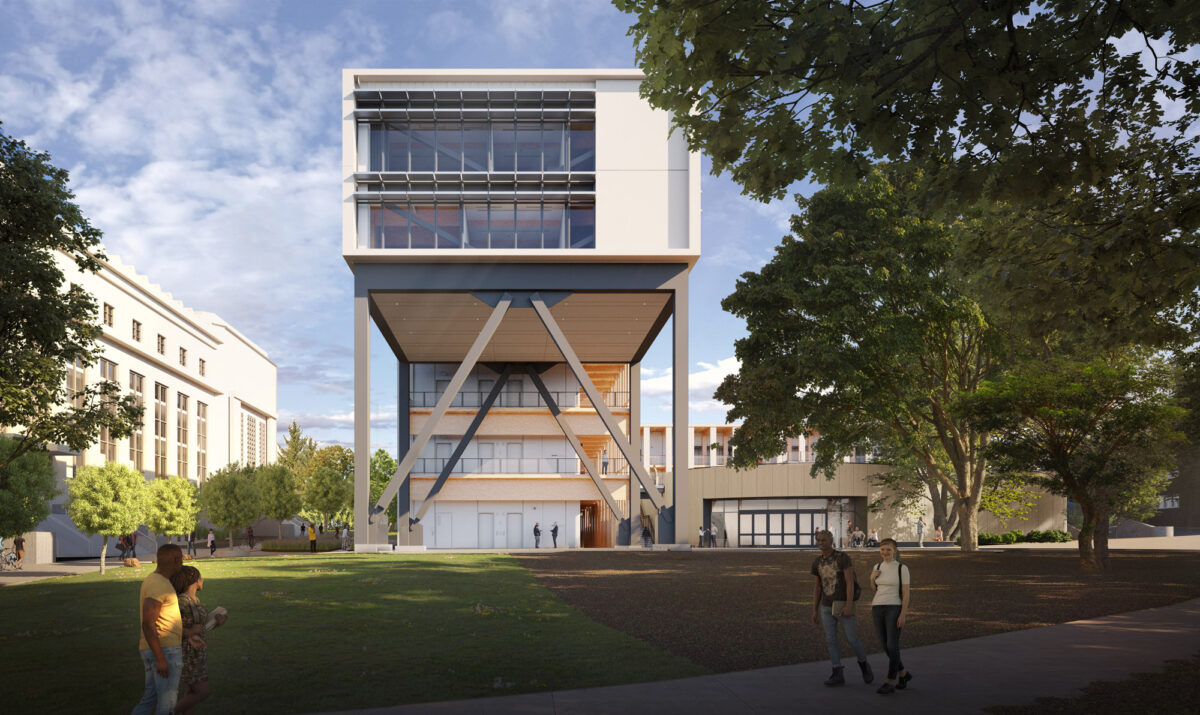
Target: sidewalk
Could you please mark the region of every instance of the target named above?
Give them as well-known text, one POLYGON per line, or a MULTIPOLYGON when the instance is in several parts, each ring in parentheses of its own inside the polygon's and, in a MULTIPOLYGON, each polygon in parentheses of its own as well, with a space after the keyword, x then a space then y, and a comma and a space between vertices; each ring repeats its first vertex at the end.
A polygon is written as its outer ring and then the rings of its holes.
MULTIPOLYGON (((45 564, 26 564, 23 570, 6 570, 0 573, 0 587, 22 584, 44 579, 87 573, 99 572, 100 558, 93 558, 45 564)), ((218 548, 215 557, 210 557, 206 547, 200 551, 196 563, 201 564, 212 558, 216 559, 251 556, 261 556, 265 553, 257 549, 252 552, 245 546, 238 546, 231 549, 227 547, 218 548)), ((106 571, 124 568, 121 559, 115 556, 109 556, 107 560, 106 571)), ((152 565, 154 556, 152 551, 147 558, 138 557, 143 565, 152 565)))
POLYGON ((1122 680, 1135 673, 1159 670, 1167 660, 1190 657, 1200 650, 1200 598, 1172 606, 903 650, 903 657, 914 676, 907 690, 883 697, 874 692, 886 671, 886 657, 879 653, 869 656, 877 676, 874 685, 863 685, 852 658, 845 662, 847 686, 827 689, 820 684, 831 670, 827 661, 669 681, 353 711, 345 711, 339 715, 401 715, 410 713, 471 714, 577 715, 628 712, 744 714, 859 712, 882 709, 890 713, 975 713, 988 706, 1028 704, 1038 697, 1070 697, 1091 682, 1122 680))

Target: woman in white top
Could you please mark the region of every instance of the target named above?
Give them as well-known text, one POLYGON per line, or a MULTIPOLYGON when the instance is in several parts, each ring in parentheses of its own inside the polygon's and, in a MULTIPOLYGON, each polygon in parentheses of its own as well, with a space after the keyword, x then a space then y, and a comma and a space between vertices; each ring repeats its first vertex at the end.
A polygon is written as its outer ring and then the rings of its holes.
POLYGON ((899 562, 897 542, 891 538, 885 538, 880 543, 880 553, 883 560, 872 569, 870 580, 875 593, 872 603, 872 615, 880 642, 884 644, 889 661, 887 680, 876 690, 880 694, 889 694, 898 689, 905 689, 912 676, 901 663, 899 644, 900 634, 905 622, 910 600, 910 579, 907 567, 899 562))

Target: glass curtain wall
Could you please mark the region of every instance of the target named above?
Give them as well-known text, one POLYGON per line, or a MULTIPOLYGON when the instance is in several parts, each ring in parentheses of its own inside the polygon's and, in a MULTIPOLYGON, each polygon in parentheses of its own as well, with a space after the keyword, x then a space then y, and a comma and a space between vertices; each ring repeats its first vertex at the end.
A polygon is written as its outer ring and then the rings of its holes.
POLYGON ((468 248, 493 249, 530 249, 591 248, 595 242, 594 205, 561 201, 500 201, 473 204, 454 201, 392 201, 370 206, 371 248, 429 249, 468 248))
POLYGON ((483 172, 494 173, 517 172, 593 172, 595 168, 594 121, 522 120, 515 121, 461 122, 414 122, 396 121, 371 124, 369 170, 375 172, 483 172))

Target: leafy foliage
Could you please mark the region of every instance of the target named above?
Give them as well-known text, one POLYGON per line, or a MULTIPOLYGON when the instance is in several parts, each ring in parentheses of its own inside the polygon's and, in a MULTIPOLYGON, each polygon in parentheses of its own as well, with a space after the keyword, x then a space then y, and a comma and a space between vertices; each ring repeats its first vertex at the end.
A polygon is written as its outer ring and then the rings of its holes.
POLYGON ((100 572, 104 573, 106 561, 108 538, 134 532, 145 521, 149 506, 149 494, 145 479, 140 472, 116 462, 107 462, 101 466, 86 466, 78 470, 73 478, 68 481, 69 502, 67 508, 67 514, 81 531, 90 535, 99 534, 104 536, 101 558, 100 572))
POLYGON ((296 515, 300 510, 302 502, 293 473, 286 467, 278 464, 261 466, 256 471, 256 480, 261 510, 264 515, 279 521, 279 535, 282 539, 282 521, 296 515))
MULTIPOLYGON (((398 468, 398 463, 383 449, 379 449, 371 456, 370 465, 370 504, 375 504, 398 468)), ((394 500, 387 509, 387 515, 389 527, 395 528, 397 519, 396 506, 394 500)))
POLYGON ((52 458, 43 451, 29 451, 13 460, 6 459, 8 454, 18 448, 15 440, 0 436, 0 474, 0 537, 9 538, 32 530, 49 515, 49 503, 58 493, 54 478, 52 458))
POLYGON ((920 176, 889 167, 850 187, 825 189, 808 200, 797 199, 803 213, 792 220, 793 236, 785 237, 775 256, 759 273, 745 273, 722 307, 746 320, 749 335, 734 345, 742 367, 724 380, 714 395, 731 407, 727 419, 744 421, 732 438, 734 467, 746 467, 783 450, 788 437, 811 431, 821 435, 812 472, 832 476, 842 458, 863 442, 886 442, 913 456, 956 500, 967 535, 963 548, 974 549, 973 527, 984 479, 987 433, 960 422, 949 411, 958 396, 970 392, 995 372, 999 339, 975 302, 964 294, 950 265, 957 229, 919 214, 920 176))
POLYGON ((304 496, 306 504, 321 514, 323 523, 328 525, 331 516, 342 514, 350 509, 353 495, 353 482, 346 474, 328 466, 318 466, 313 471, 307 484, 304 496))
POLYGON ((256 480, 253 467, 245 467, 231 464, 209 476, 200 491, 201 504, 210 521, 228 529, 230 545, 232 549, 234 533, 253 523, 262 514, 256 480))
POLYGON ((63 444, 80 451, 95 442, 102 427, 107 427, 115 440, 129 435, 141 418, 142 409, 131 395, 121 396, 117 385, 103 380, 74 393, 66 386, 67 366, 76 363, 93 364, 101 353, 96 341, 100 333, 95 302, 80 286, 63 286, 65 277, 54 261, 59 251, 70 257, 82 271, 98 271, 104 256, 99 247, 101 235, 81 213, 67 187, 68 173, 50 164, 48 154, 31 151, 24 143, 0 133, 0 393, 0 425, 20 426, 26 438, 0 458, 0 467, 45 444, 63 444))
POLYGON ((287 469, 293 476, 297 483, 297 487, 302 491, 310 469, 310 463, 317 450, 316 442, 310 437, 305 436, 297 422, 293 420, 284 439, 284 447, 278 452, 277 463, 287 469))
POLYGON ((199 507, 196 487, 184 477, 172 476, 166 478, 152 480, 148 486, 148 509, 145 522, 157 535, 183 535, 193 530, 196 526, 199 507))

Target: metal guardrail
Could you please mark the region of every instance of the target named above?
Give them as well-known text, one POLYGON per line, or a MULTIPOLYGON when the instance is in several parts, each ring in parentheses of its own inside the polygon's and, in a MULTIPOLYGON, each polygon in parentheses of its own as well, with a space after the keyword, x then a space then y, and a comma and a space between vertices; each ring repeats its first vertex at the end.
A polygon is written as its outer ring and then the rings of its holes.
MULTIPOLYGON (((577 475, 586 473, 579 459, 575 458, 460 458, 451 474, 544 474, 577 475)), ((441 474, 449 458, 420 458, 415 461, 412 474, 433 475, 441 474)), ((601 460, 596 460, 595 467, 603 475, 628 475, 628 466, 624 458, 609 458, 606 470, 601 460)))
MULTIPOLYGON (((547 408, 538 391, 522 391, 503 391, 492 407, 511 408, 547 408)), ((591 408, 592 404, 587 396, 578 391, 560 392, 549 393, 561 409, 591 408)), ((489 391, 462 391, 457 394, 452 402, 450 407, 481 407, 489 391)), ((432 408, 442 396, 443 392, 433 391, 410 392, 410 408, 432 408)), ((611 408, 623 408, 629 406, 629 393, 623 391, 601 392, 605 404, 611 408)))

